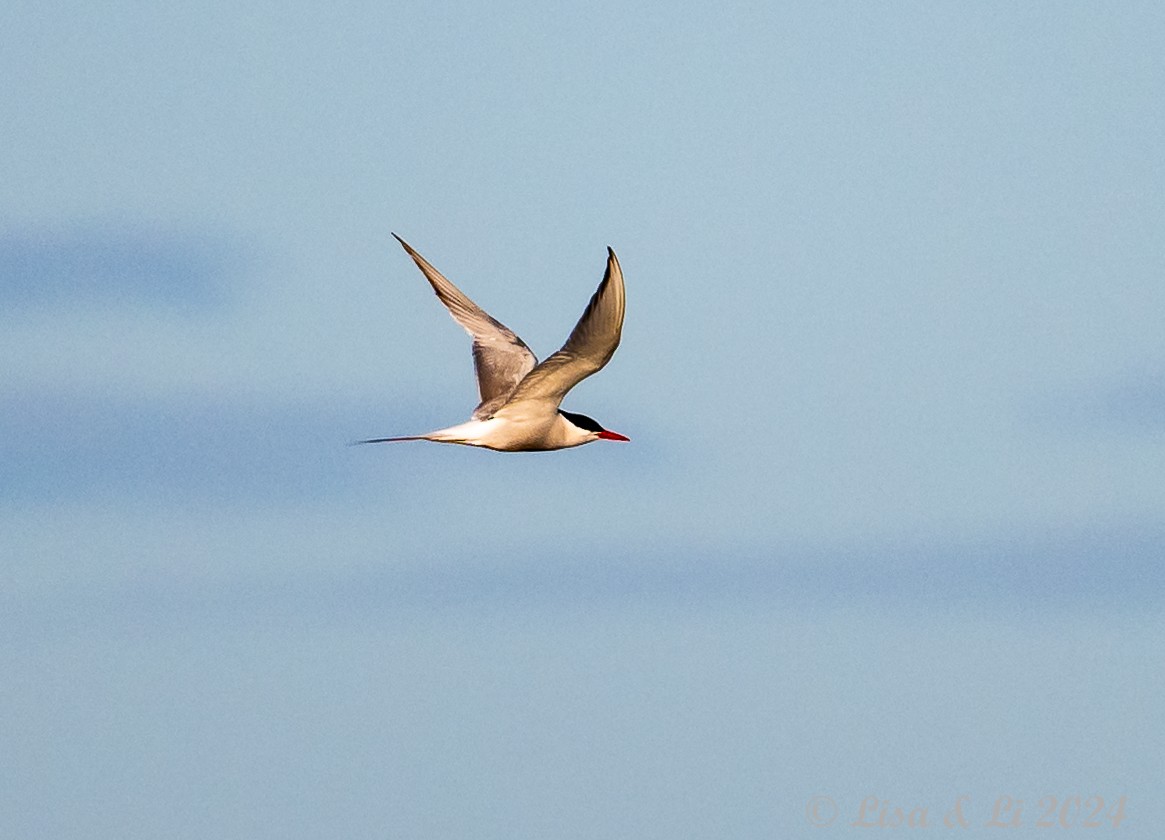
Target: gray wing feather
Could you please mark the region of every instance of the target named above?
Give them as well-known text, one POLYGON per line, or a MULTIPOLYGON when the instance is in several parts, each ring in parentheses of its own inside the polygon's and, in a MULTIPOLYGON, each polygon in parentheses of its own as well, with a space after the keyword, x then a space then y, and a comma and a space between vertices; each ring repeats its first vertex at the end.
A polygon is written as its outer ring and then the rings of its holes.
POLYGON ((537 361, 533 353, 517 335, 489 315, 466 296, 452 283, 441 274, 406 242, 394 233, 393 235, 417 265, 451 315, 473 338, 473 358, 481 402, 474 410, 473 419, 485 419, 506 402, 519 383, 535 368, 537 361))
POLYGON ((582 380, 603 368, 613 355, 619 344, 625 311, 625 291, 622 272, 614 251, 608 247, 608 258, 605 276, 563 347, 540 363, 523 378, 508 400, 510 404, 525 401, 547 400, 557 407, 567 392, 582 380))

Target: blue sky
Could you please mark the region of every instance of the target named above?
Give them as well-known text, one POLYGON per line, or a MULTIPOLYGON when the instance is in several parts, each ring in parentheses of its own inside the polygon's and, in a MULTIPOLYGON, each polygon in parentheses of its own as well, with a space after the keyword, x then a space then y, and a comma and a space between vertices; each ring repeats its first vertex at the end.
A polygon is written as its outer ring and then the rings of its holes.
POLYGON ((831 794, 848 814, 869 793, 926 803, 973 797, 1127 794, 1137 807, 1120 836, 1158 836, 1165 812, 1148 780, 1161 777, 1161 727, 1165 521, 1164 171, 1165 16, 1155 4, 852 4, 755 5, 198 4, 180 9, 13 3, 1 11, 0 225, 0 663, 13 678, 0 694, 0 835, 53 837, 542 836, 796 836, 811 795, 831 794), (606 245, 619 253, 630 295, 623 345, 607 369, 574 390, 565 405, 633 438, 554 454, 509 455, 438 446, 347 447, 352 439, 429 430, 465 419, 475 402, 469 346, 389 232, 400 234, 543 357, 561 344, 602 275, 606 245))

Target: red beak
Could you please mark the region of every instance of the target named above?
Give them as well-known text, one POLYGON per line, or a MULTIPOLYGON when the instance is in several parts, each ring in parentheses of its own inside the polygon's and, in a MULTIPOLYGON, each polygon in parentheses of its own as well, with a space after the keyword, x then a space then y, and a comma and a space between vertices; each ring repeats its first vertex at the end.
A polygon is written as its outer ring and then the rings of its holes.
POLYGON ((603 430, 599 434, 600 439, 629 442, 629 438, 615 432, 607 430, 603 430))

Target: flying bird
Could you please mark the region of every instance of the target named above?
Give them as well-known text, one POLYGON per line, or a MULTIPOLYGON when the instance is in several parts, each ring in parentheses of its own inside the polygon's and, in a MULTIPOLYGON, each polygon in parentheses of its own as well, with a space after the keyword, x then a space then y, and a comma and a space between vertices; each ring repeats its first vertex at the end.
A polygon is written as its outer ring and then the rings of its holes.
POLYGON ((609 248, 605 275, 563 347, 540 363, 530 349, 516 334, 481 309, 394 232, 394 236, 423 273, 441 302, 473 339, 472 350, 480 400, 468 422, 424 434, 363 440, 361 444, 420 440, 483 447, 500 451, 541 451, 568 448, 598 440, 629 441, 627 437, 606 429, 586 415, 564 411, 559 407, 565 395, 582 380, 604 368, 619 345, 625 309, 625 292, 622 272, 614 251, 609 248))

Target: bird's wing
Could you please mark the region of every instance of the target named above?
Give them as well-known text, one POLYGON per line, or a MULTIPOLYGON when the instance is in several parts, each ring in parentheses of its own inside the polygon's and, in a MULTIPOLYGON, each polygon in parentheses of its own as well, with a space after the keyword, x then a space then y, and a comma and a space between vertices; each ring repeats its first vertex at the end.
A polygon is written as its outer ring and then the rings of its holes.
POLYGON ((473 337, 473 358, 481 401, 473 413, 474 420, 486 418, 506 401, 516 387, 535 367, 537 359, 525 343, 514 333, 475 304, 430 264, 406 242, 394 233, 393 235, 417 265, 452 316, 473 337))
POLYGON ((518 385, 506 405, 527 401, 549 401, 556 409, 567 392, 583 379, 597 372, 607 364, 618 346, 625 312, 625 288, 620 266, 613 250, 609 248, 605 275, 582 316, 562 348, 537 365, 518 385))

